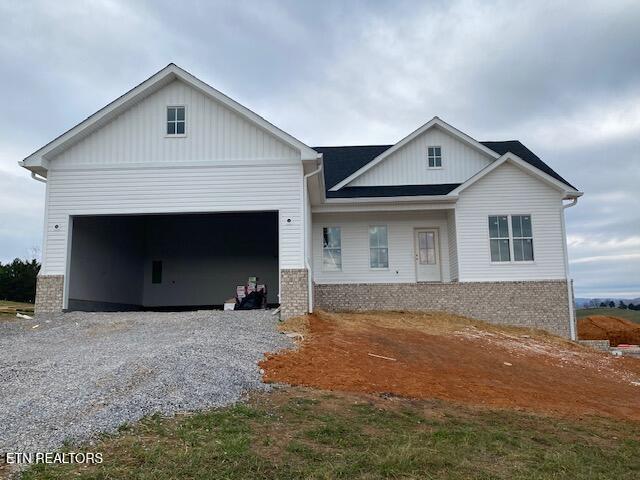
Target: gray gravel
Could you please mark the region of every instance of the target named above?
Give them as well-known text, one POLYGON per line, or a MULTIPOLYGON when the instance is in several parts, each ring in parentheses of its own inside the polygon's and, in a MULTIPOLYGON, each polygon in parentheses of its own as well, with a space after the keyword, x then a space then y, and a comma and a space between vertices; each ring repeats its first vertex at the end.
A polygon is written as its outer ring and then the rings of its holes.
POLYGON ((169 414, 226 405, 238 401, 247 390, 268 388, 261 383, 258 363, 264 353, 293 345, 287 337, 275 331, 276 321, 270 311, 235 311, 94 313, 75 312, 51 316, 40 316, 33 320, 0 321, 0 451, 47 451, 60 447, 65 440, 85 440, 100 432, 112 432, 119 426, 153 413, 169 414))

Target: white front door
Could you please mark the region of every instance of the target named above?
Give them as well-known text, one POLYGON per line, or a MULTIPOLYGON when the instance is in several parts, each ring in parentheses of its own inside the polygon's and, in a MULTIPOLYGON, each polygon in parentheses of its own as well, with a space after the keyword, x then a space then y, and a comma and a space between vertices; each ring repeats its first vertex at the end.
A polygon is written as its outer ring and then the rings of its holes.
POLYGON ((439 244, 438 229, 415 229, 415 254, 417 281, 441 281, 439 244))

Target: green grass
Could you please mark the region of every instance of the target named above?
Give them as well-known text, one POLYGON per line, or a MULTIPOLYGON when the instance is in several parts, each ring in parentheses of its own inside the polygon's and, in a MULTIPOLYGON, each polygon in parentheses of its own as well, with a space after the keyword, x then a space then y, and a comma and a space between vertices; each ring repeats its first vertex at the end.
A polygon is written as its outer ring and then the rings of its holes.
POLYGON ((625 310, 617 308, 592 308, 588 309, 576 309, 576 315, 578 319, 593 315, 597 315, 612 316, 621 318, 629 320, 635 322, 640 323, 640 311, 634 310, 625 310))
POLYGON ((32 315, 34 311, 34 305, 29 303, 14 302, 8 301, 4 301, 0 300, 0 319, 5 319, 16 318, 16 312, 32 315))
POLYGON ((192 478, 221 479, 323 479, 344 478, 377 479, 381 478, 428 479, 637 479, 640 475, 640 441, 636 424, 601 419, 561 420, 515 412, 471 409, 434 401, 417 401, 325 393, 311 390, 287 389, 252 399, 249 403, 198 414, 167 419, 150 417, 133 426, 123 427, 117 435, 106 437, 95 445, 73 450, 103 452, 105 463, 95 466, 51 465, 30 467, 22 479, 169 479, 192 478))

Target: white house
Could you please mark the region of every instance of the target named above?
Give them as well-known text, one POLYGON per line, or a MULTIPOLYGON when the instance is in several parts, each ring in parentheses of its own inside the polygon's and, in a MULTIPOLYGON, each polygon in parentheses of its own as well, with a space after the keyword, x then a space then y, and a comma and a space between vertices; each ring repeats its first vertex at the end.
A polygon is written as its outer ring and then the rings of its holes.
POLYGON ((42 268, 38 281, 36 312, 213 306, 222 304, 248 276, 256 275, 267 285, 269 302, 280 304, 284 318, 320 308, 328 309, 420 309, 447 310, 494 322, 537 326, 566 336, 574 335, 572 288, 568 276, 564 208, 573 205, 582 194, 518 141, 479 142, 436 117, 394 145, 311 148, 172 63, 19 163, 37 180, 46 182, 45 227, 42 268))

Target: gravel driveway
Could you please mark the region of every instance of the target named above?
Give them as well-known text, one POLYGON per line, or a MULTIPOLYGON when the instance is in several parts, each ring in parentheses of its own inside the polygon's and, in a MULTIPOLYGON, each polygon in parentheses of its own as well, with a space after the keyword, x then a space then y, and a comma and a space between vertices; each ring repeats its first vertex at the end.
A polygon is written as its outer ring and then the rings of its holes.
POLYGON ((61 446, 65 439, 83 440, 98 432, 112 432, 123 423, 137 420, 147 414, 157 412, 165 414, 224 405, 237 401, 247 389, 268 388, 262 383, 256 362, 267 352, 291 346, 290 341, 275 330, 276 321, 269 311, 210 311, 158 313, 153 312, 101 313, 76 312, 50 316, 40 316, 34 320, 0 321, 0 451, 47 451, 61 446))

